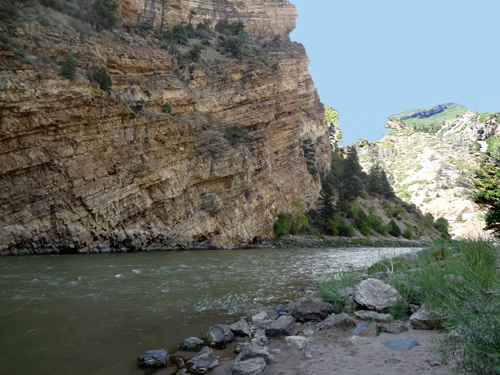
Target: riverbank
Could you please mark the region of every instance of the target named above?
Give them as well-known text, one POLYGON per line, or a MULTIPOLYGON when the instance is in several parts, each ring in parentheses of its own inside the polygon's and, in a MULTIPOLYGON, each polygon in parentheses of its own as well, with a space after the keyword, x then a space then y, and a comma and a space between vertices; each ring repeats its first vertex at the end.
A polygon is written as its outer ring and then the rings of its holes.
POLYGON ((480 240, 465 240, 438 244, 422 251, 384 259, 367 269, 366 276, 357 277, 351 273, 342 273, 320 282, 317 291, 306 288, 302 297, 287 307, 280 306, 273 311, 264 311, 251 318, 252 340, 244 345, 238 344, 239 351, 244 350, 236 359, 227 359, 210 374, 216 375, 245 374, 234 370, 251 358, 261 357, 261 370, 251 374, 273 375, 296 374, 335 374, 346 375, 364 373, 375 374, 416 374, 427 373, 448 375, 455 372, 463 374, 486 374, 498 368, 498 344, 500 337, 498 323, 500 316, 499 263, 500 249, 492 243, 480 240), (285 330, 278 335, 274 335, 274 327, 280 324, 287 321, 285 330), (272 336, 264 343, 260 343, 264 335, 272 336))
POLYGON ((418 240, 408 240, 401 238, 396 238, 388 239, 381 237, 375 237, 371 238, 363 237, 335 237, 323 235, 296 235, 286 234, 270 241, 267 241, 257 245, 250 245, 249 248, 260 248, 264 247, 277 248, 321 248, 344 247, 408 247, 421 248, 430 246, 434 243, 428 239, 418 240))

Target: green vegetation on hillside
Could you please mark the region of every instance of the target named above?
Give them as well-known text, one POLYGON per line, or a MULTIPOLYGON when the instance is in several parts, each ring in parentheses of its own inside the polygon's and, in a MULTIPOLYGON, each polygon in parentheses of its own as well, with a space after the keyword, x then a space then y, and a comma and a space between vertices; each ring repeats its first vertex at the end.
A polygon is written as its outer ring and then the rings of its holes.
POLYGON ((449 103, 440 105, 419 108, 402 112, 394 115, 389 116, 389 120, 399 121, 406 126, 421 131, 435 133, 445 121, 451 120, 464 113, 469 110, 465 106, 455 103, 449 103))
POLYGON ((485 219, 486 223, 486 229, 493 231, 494 235, 500 238, 500 158, 494 156, 500 154, 500 150, 497 149, 488 155, 484 156, 476 173, 476 176, 473 182, 475 187, 476 187, 475 202, 488 209, 485 219))

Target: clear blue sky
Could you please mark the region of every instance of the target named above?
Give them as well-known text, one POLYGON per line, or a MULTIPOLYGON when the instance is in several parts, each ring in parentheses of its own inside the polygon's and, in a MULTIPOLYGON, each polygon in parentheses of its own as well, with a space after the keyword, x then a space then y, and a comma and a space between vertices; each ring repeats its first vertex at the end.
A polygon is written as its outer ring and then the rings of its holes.
POLYGON ((344 146, 362 138, 377 142, 388 131, 383 128, 388 116, 409 109, 450 102, 461 103, 473 111, 486 112, 500 112, 500 0, 422 0, 416 1, 394 0, 290 0, 297 6, 298 14, 297 27, 291 34, 291 39, 303 43, 311 62, 309 68, 322 102, 340 111, 340 127, 344 132, 344 146))

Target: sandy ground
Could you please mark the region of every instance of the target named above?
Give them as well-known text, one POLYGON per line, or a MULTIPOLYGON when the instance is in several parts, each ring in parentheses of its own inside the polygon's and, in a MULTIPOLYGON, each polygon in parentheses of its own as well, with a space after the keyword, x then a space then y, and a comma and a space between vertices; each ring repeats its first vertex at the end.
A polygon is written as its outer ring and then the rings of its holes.
MULTIPOLYGON (((355 374, 372 375, 400 375, 435 374, 439 375, 452 374, 452 364, 443 364, 439 358, 431 354, 428 349, 431 340, 442 337, 444 333, 437 331, 422 331, 410 329, 408 332, 397 334, 380 333, 377 337, 364 337, 356 344, 343 344, 342 340, 352 336, 354 328, 350 328, 345 331, 335 330, 318 331, 309 337, 309 342, 324 345, 328 352, 311 359, 306 358, 305 353, 287 345, 284 339, 270 339, 269 350, 280 349, 281 354, 273 354, 278 363, 268 365, 262 375, 351 375, 355 374), (393 338, 404 338, 416 338, 420 345, 404 352, 391 349, 383 345, 382 342, 393 338)), ((229 367, 234 361, 221 362, 220 366, 212 371, 211 375, 227 375, 231 374, 229 367)))

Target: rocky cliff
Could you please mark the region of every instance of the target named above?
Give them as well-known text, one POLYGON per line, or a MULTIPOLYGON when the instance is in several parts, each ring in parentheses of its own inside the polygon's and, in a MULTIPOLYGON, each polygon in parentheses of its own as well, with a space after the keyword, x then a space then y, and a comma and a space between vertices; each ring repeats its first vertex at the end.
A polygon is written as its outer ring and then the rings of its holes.
MULTIPOLYGON (((274 36, 295 26, 295 7, 287 1, 201 1, 174 1, 169 12, 169 26, 184 20, 189 9, 195 8, 199 19, 209 14, 214 18, 233 17, 244 21, 250 32, 260 30, 252 39, 252 48, 238 59, 217 47, 217 35, 208 40, 199 60, 181 65, 152 33, 137 33, 128 28, 98 33, 76 33, 75 21, 50 14, 28 16, 14 27, 2 25, 0 31, 8 35, 23 52, 22 56, 10 51, 0 51, 0 254, 68 252, 95 252, 215 247, 232 249, 273 235, 273 224, 278 213, 289 208, 291 200, 299 197, 308 205, 313 204, 320 188, 319 178, 308 172, 302 146, 309 139, 316 150, 316 167, 321 171, 328 168, 331 157, 325 113, 308 70, 309 61, 302 46, 274 36), (110 73, 114 85, 109 93, 103 91, 89 77, 101 65, 110 73), (236 123, 248 132, 244 143, 232 144, 223 136, 225 128, 236 123), (69 52, 73 53, 78 69, 72 81, 60 75, 60 66, 69 52), (172 114, 161 112, 166 100, 173 107, 172 114)), ((120 10, 124 19, 134 19, 151 1, 122 0, 120 10)), ((182 53, 190 49, 188 45, 178 47, 182 53)))

